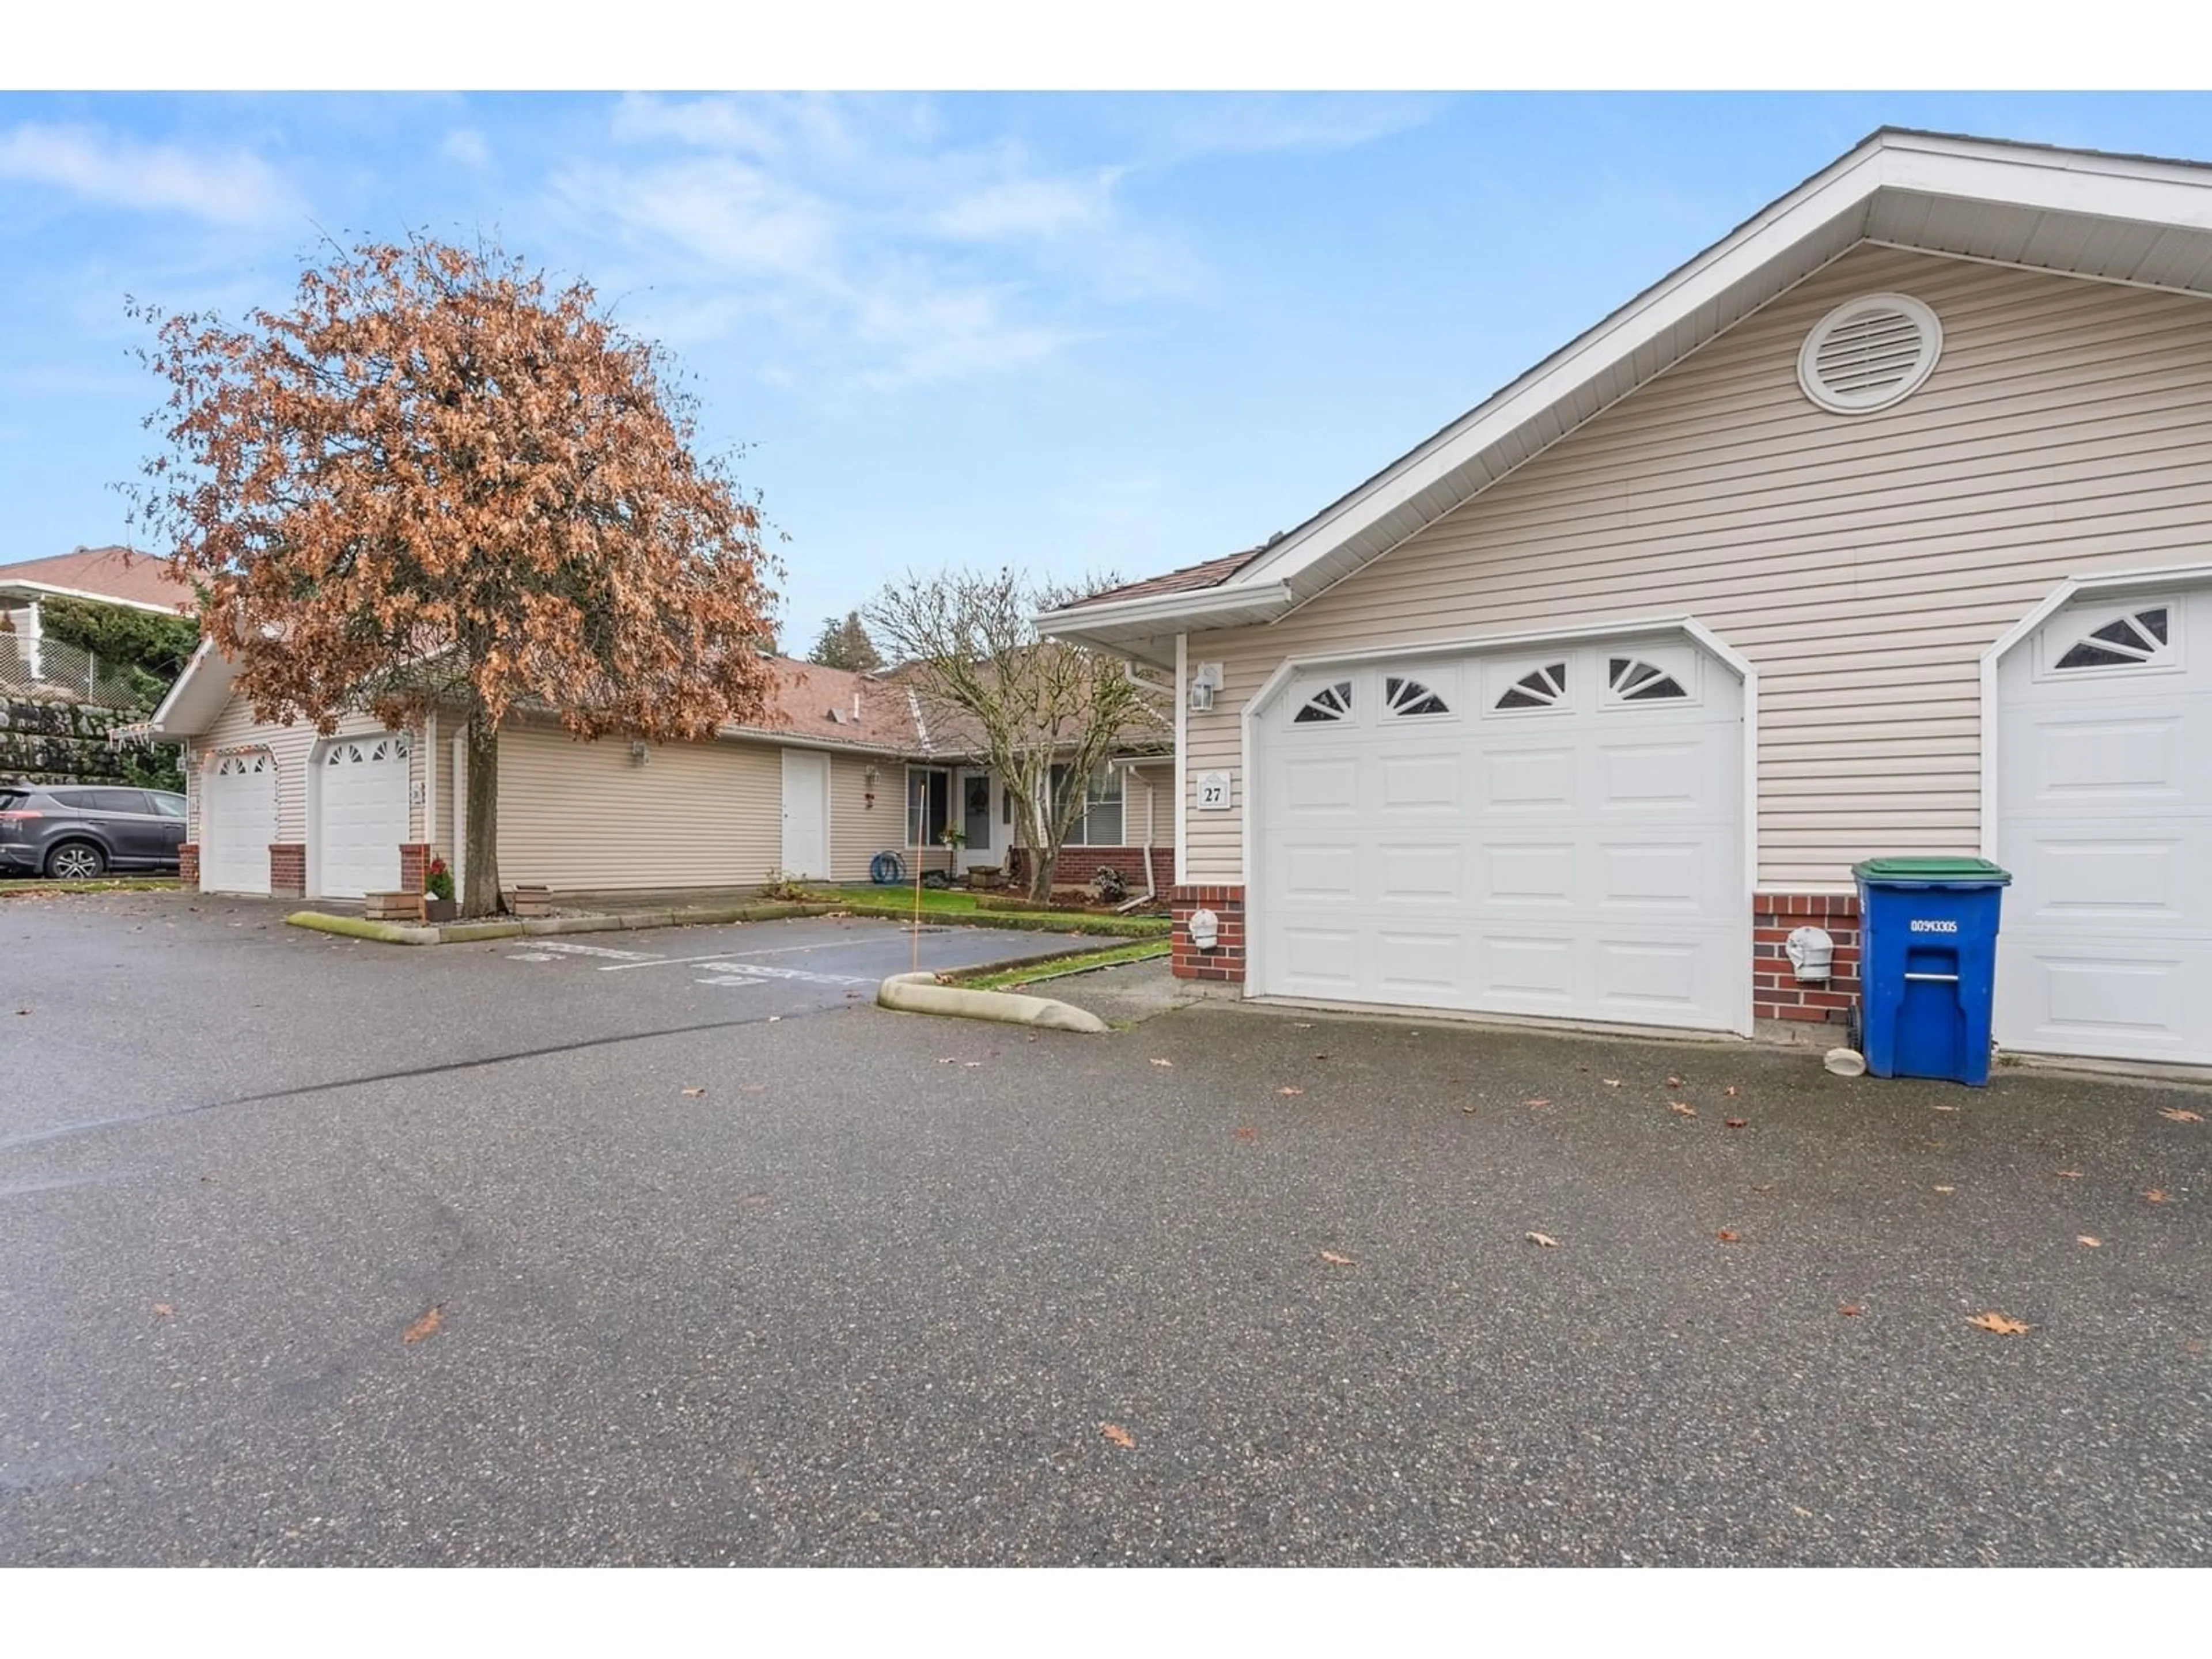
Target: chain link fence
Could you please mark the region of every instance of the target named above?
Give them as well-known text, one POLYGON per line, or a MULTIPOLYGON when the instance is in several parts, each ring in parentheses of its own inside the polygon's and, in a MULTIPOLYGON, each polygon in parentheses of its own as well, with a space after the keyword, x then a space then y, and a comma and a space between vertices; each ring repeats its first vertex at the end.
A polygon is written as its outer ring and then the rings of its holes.
POLYGON ((15 635, 0 635, 0 696, 32 701, 71 701, 117 708, 131 708, 138 699, 138 679, 125 665, 104 665, 94 654, 78 647, 48 639, 27 640, 15 635))

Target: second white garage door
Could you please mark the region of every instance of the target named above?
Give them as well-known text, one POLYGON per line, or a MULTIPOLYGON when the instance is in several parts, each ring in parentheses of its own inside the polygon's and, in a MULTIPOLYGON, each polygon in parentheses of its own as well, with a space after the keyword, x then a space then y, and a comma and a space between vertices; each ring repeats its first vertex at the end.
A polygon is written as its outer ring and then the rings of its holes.
POLYGON ((2007 1048, 2116 1059, 2212 1064, 2212 587, 2069 605, 1999 664, 1999 786, 1996 858, 2015 876, 2002 909, 1995 1018, 1996 1037, 2007 1048))
POLYGON ((1688 641, 1672 636, 1314 671, 1291 680, 1255 720, 1250 981, 1255 994, 1719 1030, 1741 1030, 1748 1020, 1749 922, 1744 847, 1742 685, 1732 671, 1688 641))
POLYGON ((409 835, 409 740, 404 734, 388 733, 333 740, 317 757, 315 772, 318 796, 312 878, 319 896, 361 897, 370 892, 393 890, 400 881, 399 848, 409 835))

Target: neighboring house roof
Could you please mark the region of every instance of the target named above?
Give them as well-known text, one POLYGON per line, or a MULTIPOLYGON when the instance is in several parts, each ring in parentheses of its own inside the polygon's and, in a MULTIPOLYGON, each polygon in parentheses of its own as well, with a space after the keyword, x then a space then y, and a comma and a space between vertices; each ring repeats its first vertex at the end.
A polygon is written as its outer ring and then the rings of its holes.
MULTIPOLYGON (((923 720, 916 700, 896 671, 861 673, 777 657, 770 720, 760 724, 727 726, 726 734, 811 746, 841 746, 900 758, 951 758, 973 752, 977 745, 972 735, 940 720, 933 731, 923 720)), ((234 665, 204 641, 143 732, 149 735, 182 738, 203 732, 220 717, 233 692, 234 665)), ((1131 749, 1158 748, 1172 738, 1164 713, 1133 723, 1123 739, 1131 749)))
POLYGON ((196 606, 191 588, 172 577, 170 561, 157 556, 112 546, 0 565, 0 595, 33 599, 62 597, 96 600, 135 609, 174 614, 190 614, 196 606))
POLYGON ((1052 634, 1171 664, 1176 634, 1273 622, 1435 522, 1836 258, 1863 243, 2198 295, 2212 295, 2212 166, 1884 128, 1455 422, 1254 555, 1231 556, 1083 600, 1039 618, 1052 634))

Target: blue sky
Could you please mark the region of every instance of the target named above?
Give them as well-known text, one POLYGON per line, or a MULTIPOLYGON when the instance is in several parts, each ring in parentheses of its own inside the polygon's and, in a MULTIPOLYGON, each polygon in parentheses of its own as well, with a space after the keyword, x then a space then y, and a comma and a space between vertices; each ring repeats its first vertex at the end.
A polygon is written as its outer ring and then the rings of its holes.
POLYGON ((785 644, 793 648, 904 568, 1013 563, 1066 577, 1111 568, 1133 576, 1234 550, 1291 526, 1457 415, 1884 123, 2212 160, 2212 98, 2197 95, 1687 95, 595 96, 502 95, 0 96, 0 562, 124 538, 124 503, 108 486, 134 473, 158 388, 131 361, 126 293, 174 308, 277 303, 322 236, 494 234, 516 253, 594 283, 628 326, 666 343, 694 377, 710 447, 748 446, 737 470, 784 535, 785 644))

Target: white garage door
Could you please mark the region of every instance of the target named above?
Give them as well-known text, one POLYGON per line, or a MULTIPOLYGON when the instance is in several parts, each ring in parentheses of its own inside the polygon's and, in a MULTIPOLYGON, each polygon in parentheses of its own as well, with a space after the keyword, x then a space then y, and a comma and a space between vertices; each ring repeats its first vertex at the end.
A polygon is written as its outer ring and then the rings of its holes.
POLYGON ((2136 1060, 2212 1063, 2212 588, 2069 606, 1999 664, 1997 860, 2015 875, 2002 907, 1994 1032, 2000 1044, 2025 1050, 2136 1060))
POLYGON ((1316 672, 1291 682, 1255 723, 1254 983, 1260 993, 1313 999, 1731 1030, 1747 1021, 1750 934, 1742 826, 1742 687, 1735 673, 1692 643, 1673 636, 1316 672))
POLYGON ((320 896, 359 898, 369 892, 397 890, 400 877, 399 848, 409 833, 408 777, 409 740, 404 734, 387 733, 335 740, 319 755, 315 769, 319 789, 315 878, 320 896))
POLYGON ((200 886, 206 891, 266 895, 270 890, 270 845, 277 840, 276 763, 265 750, 216 757, 212 766, 203 771, 199 809, 200 886))

